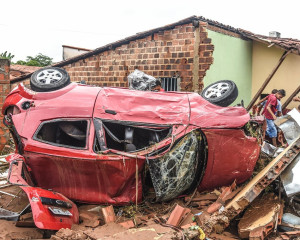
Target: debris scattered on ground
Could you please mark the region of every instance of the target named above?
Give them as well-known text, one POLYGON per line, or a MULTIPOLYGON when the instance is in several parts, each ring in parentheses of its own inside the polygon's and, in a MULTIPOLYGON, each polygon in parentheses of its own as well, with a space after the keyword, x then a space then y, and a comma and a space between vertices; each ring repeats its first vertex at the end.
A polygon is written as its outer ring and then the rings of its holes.
POLYGON ((61 229, 57 232, 41 230, 35 227, 31 211, 22 213, 29 203, 26 194, 17 186, 11 185, 6 181, 8 165, 4 161, 0 162, 0 168, 6 169, 0 179, 0 208, 20 214, 17 221, 0 220, 0 239, 40 239, 50 238, 54 240, 73 239, 146 239, 221 239, 228 240, 244 238, 255 239, 296 239, 300 234, 300 199, 298 195, 300 191, 296 171, 300 155, 300 141, 298 137, 298 141, 291 144, 276 157, 267 156, 262 154, 257 164, 254 177, 243 185, 239 185, 234 182, 230 185, 212 191, 200 192, 196 190, 191 194, 182 196, 173 200, 162 203, 145 200, 140 205, 118 206, 111 206, 89 205, 83 204, 78 206, 80 221, 78 225, 73 225, 71 229, 61 229), (236 222, 236 227, 232 227, 233 223, 236 222))
POLYGON ((8 221, 4 220, 0 220, 0 238, 1 240, 12 239, 24 240, 31 239, 39 239, 43 238, 43 231, 42 231, 39 229, 35 228, 31 228, 17 227, 15 223, 15 222, 8 221))
POLYGON ((271 194, 267 194, 255 200, 249 207, 239 222, 238 227, 239 234, 240 238, 254 238, 256 237, 261 239, 266 236, 269 235, 278 224, 281 224, 281 221, 283 213, 283 203, 279 201, 279 200, 272 192, 271 194))

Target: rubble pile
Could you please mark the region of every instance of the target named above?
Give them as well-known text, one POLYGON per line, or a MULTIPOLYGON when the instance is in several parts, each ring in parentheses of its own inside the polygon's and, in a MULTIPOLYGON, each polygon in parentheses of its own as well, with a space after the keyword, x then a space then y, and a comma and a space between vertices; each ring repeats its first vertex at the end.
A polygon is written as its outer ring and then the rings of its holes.
MULTIPOLYGON (((266 192, 266 188, 283 172, 284 168, 298 156, 300 149, 300 139, 283 151, 280 155, 275 158, 250 181, 242 186, 238 186, 235 182, 230 186, 203 193, 196 191, 192 194, 178 198, 166 203, 152 203, 146 200, 141 204, 120 207, 116 206, 82 205, 78 206, 80 221, 79 225, 73 225, 71 229, 61 229, 56 232, 49 233, 35 228, 31 213, 29 212, 21 215, 16 222, 1 220, 0 239, 25 239, 48 238, 57 240, 66 239, 194 239, 265 239, 277 236, 277 239, 290 239, 298 235, 300 222, 294 212, 286 215, 284 206, 288 206, 289 211, 294 209, 284 199, 284 189, 279 187, 279 192, 271 193, 266 192), (231 222, 237 223, 237 227, 232 228, 231 222)), ((25 193, 15 186, 2 182, 0 197, 1 206, 10 211, 21 212, 27 205, 28 201, 25 193)), ((278 180, 275 185, 282 184, 278 180)))
MULTIPOLYGON (((31 212, 25 207, 29 205, 26 194, 17 186, 9 184, 6 180, 4 171, 0 188, 0 199, 1 209, 6 209, 8 213, 7 220, 15 219, 11 221, 1 220, 0 239, 25 239, 48 238, 57 240, 70 239, 207 239, 292 239, 300 234, 300 218, 297 214, 300 209, 300 203, 297 196, 300 190, 297 184, 291 185, 291 173, 300 159, 299 155, 300 149, 300 138, 292 143, 277 156, 269 161, 260 161, 260 170, 248 183, 238 186, 234 181, 231 186, 225 187, 208 192, 199 192, 195 190, 192 194, 183 196, 168 202, 160 203, 154 203, 146 198, 140 205, 120 206, 78 205, 79 215, 79 225, 73 225, 71 229, 61 229, 56 232, 43 231, 35 227, 31 212), (289 187, 285 192, 285 186, 289 187), (282 178, 280 182, 278 176, 282 178)), ((3 169, 6 163, 2 162, 3 169)))

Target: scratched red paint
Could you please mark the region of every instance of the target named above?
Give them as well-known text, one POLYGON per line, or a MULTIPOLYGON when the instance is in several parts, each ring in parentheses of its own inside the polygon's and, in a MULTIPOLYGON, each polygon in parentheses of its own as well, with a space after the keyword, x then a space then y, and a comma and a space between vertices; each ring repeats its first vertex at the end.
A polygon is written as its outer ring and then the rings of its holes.
MULTIPOLYGON (((37 187, 54 190, 75 201, 90 203, 124 204, 136 201, 136 192, 138 201, 142 201, 142 189, 143 185, 141 175, 144 169, 146 158, 150 161, 155 157, 146 157, 152 151, 166 147, 192 130, 199 129, 205 134, 208 146, 207 162, 204 176, 198 189, 209 189, 219 186, 231 184, 235 179, 239 183, 248 179, 251 175, 259 154, 259 147, 255 139, 246 136, 241 128, 249 121, 249 115, 243 107, 221 107, 211 104, 195 93, 173 92, 148 92, 116 88, 103 88, 79 85, 72 83, 62 89, 53 92, 37 93, 26 89, 23 85, 18 85, 7 97, 1 112, 5 115, 9 106, 15 106, 20 109, 20 113, 13 115, 12 120, 16 130, 22 142, 24 153, 15 152, 22 155, 33 179, 37 187), (133 122, 172 127, 172 137, 168 137, 155 145, 143 150, 131 153, 110 149, 98 155, 93 149, 95 137, 95 130, 93 118, 125 122, 133 122), (32 139, 41 123, 54 119, 77 119, 88 120, 88 136, 86 148, 78 149, 52 145, 32 139), (33 106, 26 110, 22 110, 22 104, 26 101, 31 102, 33 106), (136 191, 136 169, 138 165, 138 191, 136 191), (108 113, 104 110, 114 111, 115 115, 108 113)), ((8 161, 21 156, 19 155, 9 157, 8 161)), ((159 156, 170 150, 166 149, 159 156)), ((30 194, 30 187, 25 191, 30 194)))

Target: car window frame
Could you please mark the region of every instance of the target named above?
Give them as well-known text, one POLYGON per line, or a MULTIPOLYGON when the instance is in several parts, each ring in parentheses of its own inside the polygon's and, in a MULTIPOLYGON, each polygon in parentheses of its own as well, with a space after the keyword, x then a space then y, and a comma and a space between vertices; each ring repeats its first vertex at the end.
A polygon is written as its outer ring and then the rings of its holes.
POLYGON ((89 140, 91 125, 91 119, 87 118, 57 118, 55 119, 42 121, 39 125, 34 134, 32 139, 38 142, 39 142, 62 148, 66 148, 82 150, 87 150, 89 147, 89 140), (59 122, 60 121, 83 121, 87 121, 86 141, 86 142, 84 147, 79 147, 61 144, 59 144, 43 140, 38 138, 37 136, 44 124, 55 122, 59 122))
MULTIPOLYGON (((126 126, 139 127, 147 126, 148 127, 159 127, 170 128, 171 132, 173 132, 173 125, 171 124, 162 124, 144 123, 140 122, 124 121, 117 120, 105 119, 97 117, 95 117, 94 116, 93 121, 97 120, 101 120, 101 124, 107 122, 119 124, 126 126)), ((98 154, 104 151, 97 151, 99 152, 95 151, 96 141, 100 142, 96 133, 97 130, 94 122, 94 128, 93 147, 93 152, 98 154)), ((102 126, 102 130, 104 134, 104 138, 105 142, 106 143, 106 136, 106 132, 103 126, 103 125, 102 126)), ((107 143, 105 145, 107 149, 108 150, 103 150, 105 151, 110 150, 115 150, 117 149, 109 148, 107 147, 107 143)), ((142 151, 145 149, 140 149, 135 151, 132 153, 137 153, 142 151)), ((126 153, 126 152, 121 150, 117 150, 118 151, 126 153)))

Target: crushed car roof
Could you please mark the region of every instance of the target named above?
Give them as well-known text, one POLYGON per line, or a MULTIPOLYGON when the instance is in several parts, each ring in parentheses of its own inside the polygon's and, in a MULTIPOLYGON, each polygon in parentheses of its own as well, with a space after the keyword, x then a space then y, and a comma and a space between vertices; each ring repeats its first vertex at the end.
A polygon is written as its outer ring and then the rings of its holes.
POLYGON ((221 107, 211 104, 196 93, 178 92, 162 92, 140 91, 117 88, 102 88, 98 95, 95 106, 94 117, 111 120, 122 121, 147 123, 160 124, 183 124, 187 125, 189 124, 205 128, 234 128, 244 126, 250 119, 249 115, 245 109, 241 107, 221 107))
POLYGON ((94 87, 72 83, 63 89, 52 92, 42 93, 32 92, 21 85, 12 92, 18 91, 24 97, 35 101, 35 110, 30 114, 38 113, 44 110, 43 117, 48 119, 62 117, 94 117, 108 120, 112 120, 126 122, 134 122, 154 124, 171 125, 175 124, 192 125, 204 128, 238 128, 243 126, 249 121, 250 117, 247 111, 242 107, 220 107, 210 103, 196 93, 184 92, 156 92, 131 90, 123 88, 108 88, 94 87), (45 100, 48 104, 42 104, 45 100))

